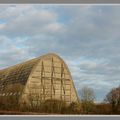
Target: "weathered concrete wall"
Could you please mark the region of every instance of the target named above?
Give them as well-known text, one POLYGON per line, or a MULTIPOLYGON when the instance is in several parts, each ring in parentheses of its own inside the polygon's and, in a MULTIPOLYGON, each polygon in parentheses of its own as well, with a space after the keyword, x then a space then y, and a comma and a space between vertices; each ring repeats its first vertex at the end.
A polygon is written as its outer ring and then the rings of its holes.
POLYGON ((37 104, 35 103, 39 104, 38 103, 48 99, 55 99, 64 101, 68 104, 72 102, 76 102, 78 100, 76 90, 75 90, 71 75, 70 74, 69 70, 67 67, 67 66, 61 58, 56 55, 52 54, 49 55, 41 57, 39 61, 35 67, 33 69, 29 77, 26 85, 22 96, 21 99, 22 102, 26 102, 27 104, 31 104, 31 102, 37 104))

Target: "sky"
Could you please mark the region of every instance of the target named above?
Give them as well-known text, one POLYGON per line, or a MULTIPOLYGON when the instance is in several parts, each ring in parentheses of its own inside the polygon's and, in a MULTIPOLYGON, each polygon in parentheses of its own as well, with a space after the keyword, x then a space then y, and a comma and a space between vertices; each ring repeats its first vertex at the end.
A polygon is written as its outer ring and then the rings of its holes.
POLYGON ((24 5, 25 4, 17 5, 2 5, 1 3, 0 8, 0 69, 2 69, 15 64, 43 55, 47 53, 55 53, 59 55, 67 64, 71 72, 78 94, 80 94, 81 89, 85 86, 89 87, 93 89, 96 97, 96 102, 102 102, 106 95, 111 89, 120 85, 120 5, 51 5, 46 5, 42 4, 34 5, 30 4, 24 5))

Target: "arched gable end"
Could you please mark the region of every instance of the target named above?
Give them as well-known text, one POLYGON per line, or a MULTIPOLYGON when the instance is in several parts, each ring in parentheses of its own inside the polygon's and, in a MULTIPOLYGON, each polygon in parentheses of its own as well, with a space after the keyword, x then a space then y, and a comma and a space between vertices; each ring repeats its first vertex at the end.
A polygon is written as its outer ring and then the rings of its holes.
POLYGON ((35 104, 41 103, 43 101, 50 99, 55 99, 64 101, 69 104, 72 102, 74 102, 78 101, 77 93, 76 92, 72 78, 69 70, 67 66, 63 60, 58 56, 54 54, 48 54, 41 57, 40 57, 39 61, 33 69, 29 77, 27 82, 22 96, 21 99, 22 102, 27 102, 25 103, 31 104, 31 102, 35 104))

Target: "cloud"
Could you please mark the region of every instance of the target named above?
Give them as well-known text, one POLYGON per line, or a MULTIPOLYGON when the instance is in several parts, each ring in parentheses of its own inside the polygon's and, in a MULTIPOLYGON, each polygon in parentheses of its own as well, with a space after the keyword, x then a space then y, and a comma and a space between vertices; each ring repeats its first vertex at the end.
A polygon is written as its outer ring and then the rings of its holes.
POLYGON ((69 67, 74 80, 75 85, 78 91, 84 86, 92 87, 96 93, 97 101, 102 100, 107 92, 113 87, 117 87, 120 83, 119 84, 120 72, 120 54, 119 56, 120 50, 120 33, 119 35, 120 27, 120 16, 119 12, 120 10, 120 6, 84 5, 0 5, 0 64, 1 68, 18 63, 31 58, 36 57, 49 52, 54 52, 58 54, 65 60, 69 67))
MULTIPOLYGON (((19 39, 21 38, 17 38, 11 39, 5 36, 0 36, 0 67, 1 69, 12 65, 16 64, 25 60, 30 59, 29 52, 28 54, 27 48, 26 48, 22 45, 20 44, 24 43, 19 39)), ((22 39, 25 40, 25 39, 26 38, 22 39)))

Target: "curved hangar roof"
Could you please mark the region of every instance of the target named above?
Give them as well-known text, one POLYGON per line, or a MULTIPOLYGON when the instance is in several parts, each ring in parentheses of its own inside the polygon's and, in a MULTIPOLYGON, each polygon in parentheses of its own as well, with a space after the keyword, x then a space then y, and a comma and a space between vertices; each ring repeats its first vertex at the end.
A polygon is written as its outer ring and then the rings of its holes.
POLYGON ((58 56, 54 54, 48 54, 42 56, 17 65, 1 70, 0 71, 0 93, 2 93, 6 94, 9 92, 20 92, 22 93, 22 97, 21 98, 25 101, 29 102, 28 97, 27 99, 28 94, 32 94, 33 95, 36 93, 41 95, 43 100, 48 99, 63 99, 67 102, 71 102, 79 100, 78 99, 77 95, 72 78, 69 70, 67 66, 63 60, 58 56))

